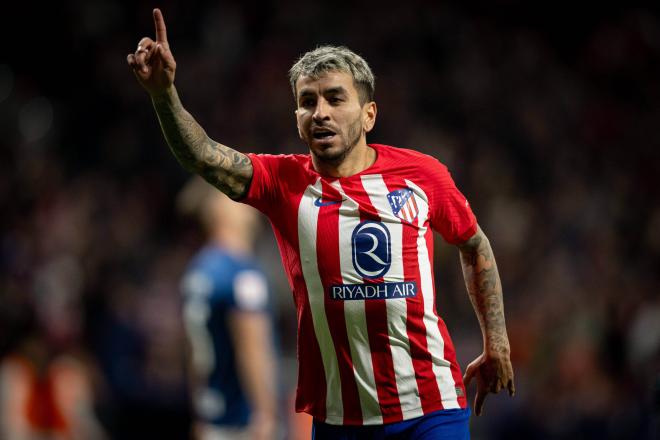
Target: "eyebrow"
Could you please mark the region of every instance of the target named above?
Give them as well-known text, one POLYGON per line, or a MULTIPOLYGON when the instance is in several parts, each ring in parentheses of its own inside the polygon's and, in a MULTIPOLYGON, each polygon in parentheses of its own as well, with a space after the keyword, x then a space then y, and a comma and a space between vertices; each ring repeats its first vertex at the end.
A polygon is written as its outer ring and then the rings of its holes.
POLYGON ((346 93, 346 89, 341 86, 339 86, 335 87, 329 88, 323 91, 324 94, 339 94, 346 93))
MULTIPOLYGON (((336 86, 323 90, 323 95, 330 94, 343 94, 347 93, 345 88, 341 86, 336 86)), ((302 98, 316 95, 314 89, 310 88, 302 88, 299 94, 299 98, 302 98)))
POLYGON ((306 96, 311 96, 315 95, 313 89, 302 89, 299 94, 299 98, 308 97, 306 96))

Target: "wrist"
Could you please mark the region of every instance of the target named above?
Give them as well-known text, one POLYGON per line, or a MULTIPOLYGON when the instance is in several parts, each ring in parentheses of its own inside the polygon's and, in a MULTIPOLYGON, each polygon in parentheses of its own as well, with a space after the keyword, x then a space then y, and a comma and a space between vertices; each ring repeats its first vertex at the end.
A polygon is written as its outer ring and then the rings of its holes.
POLYGON ((485 357, 492 359, 501 359, 510 358, 510 349, 507 345, 507 347, 489 347, 484 349, 484 353, 485 357))
POLYGON ((171 85, 163 89, 155 91, 149 91, 149 95, 154 103, 173 102, 176 96, 176 90, 173 83, 171 85))
POLYGON ((508 339, 506 335, 498 335, 484 338, 484 354, 491 358, 495 358, 510 357, 510 345, 508 339))

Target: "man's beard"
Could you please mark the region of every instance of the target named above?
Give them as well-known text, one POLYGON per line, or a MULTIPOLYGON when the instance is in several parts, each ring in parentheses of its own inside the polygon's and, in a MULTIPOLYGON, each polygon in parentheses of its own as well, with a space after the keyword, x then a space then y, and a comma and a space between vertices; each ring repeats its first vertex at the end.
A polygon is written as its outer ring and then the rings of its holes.
MULTIPOLYGON (((319 153, 310 148, 310 150, 319 161, 332 165, 337 165, 341 164, 357 144, 362 136, 362 128, 361 119, 359 116, 348 128, 346 135, 346 141, 340 151, 329 151, 330 149, 323 150, 319 153)), ((343 134, 339 137, 344 140, 343 134)))

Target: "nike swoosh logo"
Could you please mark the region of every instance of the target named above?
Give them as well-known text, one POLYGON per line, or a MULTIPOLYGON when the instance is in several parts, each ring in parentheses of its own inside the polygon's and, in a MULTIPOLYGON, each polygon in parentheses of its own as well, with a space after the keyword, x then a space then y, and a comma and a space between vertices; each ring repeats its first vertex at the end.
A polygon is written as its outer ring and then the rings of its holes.
POLYGON ((336 204, 344 202, 342 201, 344 200, 330 201, 325 201, 325 202, 319 197, 314 200, 314 205, 318 207, 321 207, 328 206, 336 204))

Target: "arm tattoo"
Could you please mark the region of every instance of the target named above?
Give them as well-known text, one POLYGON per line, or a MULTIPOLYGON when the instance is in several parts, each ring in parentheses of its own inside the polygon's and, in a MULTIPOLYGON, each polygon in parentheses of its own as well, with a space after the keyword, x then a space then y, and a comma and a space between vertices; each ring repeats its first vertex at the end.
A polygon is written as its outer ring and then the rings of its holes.
POLYGON ((482 230, 478 228, 477 233, 465 243, 459 246, 462 267, 465 281, 469 296, 478 318, 484 338, 485 349, 490 353, 508 356, 510 349, 506 330, 503 303, 502 287, 493 253, 489 242, 482 230))
POLYGON ((184 168, 199 175, 233 199, 241 198, 247 192, 253 173, 251 161, 246 155, 210 139, 204 130, 184 108, 174 88, 169 92, 163 95, 151 98, 158 116, 163 133, 172 152, 184 168))

